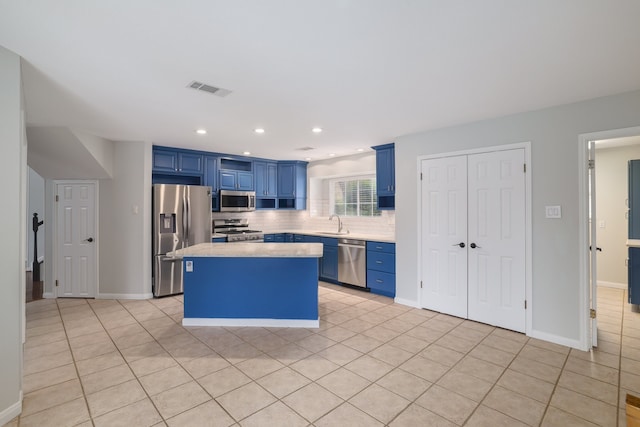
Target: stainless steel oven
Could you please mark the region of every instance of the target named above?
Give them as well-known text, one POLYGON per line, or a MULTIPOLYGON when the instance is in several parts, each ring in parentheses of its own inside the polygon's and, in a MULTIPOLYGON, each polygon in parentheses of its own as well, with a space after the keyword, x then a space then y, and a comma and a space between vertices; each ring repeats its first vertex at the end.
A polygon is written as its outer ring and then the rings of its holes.
POLYGON ((220 211, 225 212, 239 212, 254 211, 256 207, 256 196, 254 191, 242 191, 220 190, 220 211))
POLYGON ((213 229, 215 233, 226 235, 227 242, 244 242, 259 243, 264 242, 264 234, 262 231, 249 229, 248 219, 244 218, 239 219, 213 219, 213 229))

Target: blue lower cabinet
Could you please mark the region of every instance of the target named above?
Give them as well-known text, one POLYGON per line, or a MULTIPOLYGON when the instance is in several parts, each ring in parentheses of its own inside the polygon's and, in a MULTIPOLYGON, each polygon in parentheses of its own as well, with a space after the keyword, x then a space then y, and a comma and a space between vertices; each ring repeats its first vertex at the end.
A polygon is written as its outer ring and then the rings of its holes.
POLYGON ((395 244, 383 242, 367 242, 367 286, 373 293, 395 298, 396 281, 395 272, 395 244))
POLYGON ((338 240, 335 238, 324 238, 324 237, 319 240, 323 243, 323 256, 320 262, 320 279, 323 280, 337 283, 338 279, 338 240))
POLYGON ((217 238, 212 238, 212 243, 225 243, 227 241, 226 238, 227 237, 215 237, 217 238))
POLYGON ((285 242, 285 235, 284 233, 274 234, 274 242, 276 242, 280 243, 285 242))
POLYGON ((264 234, 264 242, 274 242, 275 240, 275 235, 273 234, 264 234))
POLYGON ((640 304, 640 247, 629 247, 628 259, 628 302, 631 304, 640 304))

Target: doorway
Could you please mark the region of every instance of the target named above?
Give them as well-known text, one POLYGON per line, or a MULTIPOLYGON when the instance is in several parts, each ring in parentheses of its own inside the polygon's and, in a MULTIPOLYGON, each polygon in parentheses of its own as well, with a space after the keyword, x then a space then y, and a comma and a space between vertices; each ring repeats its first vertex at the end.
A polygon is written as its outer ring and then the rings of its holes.
POLYGON ((581 341, 586 349, 598 346, 598 286, 626 287, 626 268, 625 264, 627 249, 625 244, 627 228, 626 211, 627 166, 625 162, 633 157, 640 159, 640 155, 630 155, 632 151, 640 152, 640 127, 635 127, 580 135, 579 140, 580 201, 580 235, 579 240, 581 293, 581 341), (621 160, 621 155, 629 158, 621 160), (634 150, 626 150, 625 146, 634 150))
POLYGON ((421 307, 521 332, 526 331, 527 259, 527 189, 526 166, 528 155, 523 147, 499 147, 485 151, 465 154, 453 153, 434 158, 421 159, 420 165, 421 181, 420 185, 421 213, 420 253, 421 307))
POLYGON ((91 298, 95 297, 97 290, 97 196, 97 183, 93 181, 67 181, 56 183, 55 188, 56 237, 55 252, 55 271, 54 296, 59 297, 68 297, 91 298))

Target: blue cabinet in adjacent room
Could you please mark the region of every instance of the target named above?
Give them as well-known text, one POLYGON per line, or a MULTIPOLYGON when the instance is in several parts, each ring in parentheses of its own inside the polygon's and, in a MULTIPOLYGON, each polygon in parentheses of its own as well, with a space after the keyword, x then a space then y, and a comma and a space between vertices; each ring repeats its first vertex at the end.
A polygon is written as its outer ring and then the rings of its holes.
POLYGON ((159 149, 154 147, 152 157, 152 164, 153 172, 178 172, 178 155, 177 150, 171 149, 159 149))
POLYGON ((628 302, 631 304, 640 304, 640 247, 629 247, 628 252, 629 259, 628 260, 628 302))

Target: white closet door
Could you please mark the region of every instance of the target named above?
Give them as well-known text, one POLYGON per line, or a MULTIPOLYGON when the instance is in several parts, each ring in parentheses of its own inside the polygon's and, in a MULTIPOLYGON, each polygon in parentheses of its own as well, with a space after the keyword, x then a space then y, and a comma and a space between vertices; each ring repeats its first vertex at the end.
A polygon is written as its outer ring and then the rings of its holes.
POLYGON ((468 264, 468 318, 474 320, 521 332, 525 331, 525 191, 524 150, 517 149, 472 155, 468 157, 469 169, 468 192, 469 211, 468 224, 468 241, 469 245, 468 264))
POLYGON ((462 317, 467 317, 467 156, 459 156, 425 160, 421 162, 422 181, 421 190, 422 216, 421 221, 422 225, 421 278, 423 286, 421 296, 422 307, 462 317))

